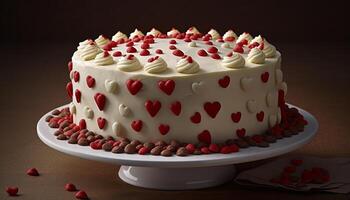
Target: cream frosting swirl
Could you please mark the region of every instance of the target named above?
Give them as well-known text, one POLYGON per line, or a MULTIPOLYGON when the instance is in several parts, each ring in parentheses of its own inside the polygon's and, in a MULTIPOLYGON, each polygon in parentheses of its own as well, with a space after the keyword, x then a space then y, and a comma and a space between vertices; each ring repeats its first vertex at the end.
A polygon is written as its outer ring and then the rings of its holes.
POLYGON ((230 44, 226 42, 225 42, 221 44, 221 47, 224 48, 231 48, 230 44))
POLYGON ((114 61, 111 55, 106 51, 102 52, 98 54, 97 55, 94 60, 94 62, 98 65, 109 65, 114 63, 114 61))
POLYGON ((198 63, 192 59, 192 57, 187 56, 181 59, 177 62, 176 67, 177 72, 185 74, 193 74, 198 72, 200 68, 198 63))
POLYGON ((77 48, 79 51, 83 49, 89 44, 93 42, 93 40, 91 39, 87 39, 79 43, 79 46, 77 48))
POLYGON ((215 29, 211 29, 208 33, 210 36, 211 34, 212 40, 216 40, 222 37, 220 35, 215 29))
POLYGON ((167 70, 167 64, 161 57, 157 56, 156 57, 150 58, 146 64, 145 63, 144 70, 147 72, 153 74, 158 74, 167 70))
POLYGON ((146 35, 151 35, 155 37, 156 37, 162 34, 160 31, 154 28, 152 28, 149 32, 148 31, 146 35))
POLYGON ((135 32, 130 33, 129 39, 130 37, 131 39, 135 37, 136 36, 140 36, 138 37, 143 36, 144 36, 144 34, 136 28, 134 31, 135 32))
POLYGON ((263 64, 265 61, 265 55, 262 50, 261 50, 257 47, 253 48, 252 48, 248 54, 247 59, 249 62, 257 64, 263 64))
POLYGON ((194 27, 190 27, 186 32, 186 34, 192 34, 197 35, 195 34, 200 34, 200 33, 197 28, 193 26, 194 27))
POLYGON ((221 62, 221 65, 228 68, 239 68, 244 67, 245 63, 245 60, 239 53, 233 52, 231 56, 225 56, 221 62))
POLYGON ((80 55, 82 59, 86 61, 89 60, 94 59, 99 52, 101 51, 100 48, 97 47, 95 43, 91 43, 86 46, 86 47, 82 49, 80 55))
POLYGON ((142 68, 142 67, 139 61, 134 55, 130 54, 129 54, 125 56, 120 58, 117 64, 117 68, 123 71, 129 72, 136 71, 142 68))
POLYGON ((96 39, 95 40, 96 44, 101 47, 102 47, 110 42, 110 40, 104 36, 102 35, 101 35, 96 39))
POLYGON ((197 47, 197 43, 193 41, 192 41, 188 43, 188 47, 197 47))
POLYGON ((171 30, 167 32, 167 36, 169 37, 173 37, 177 35, 178 34, 180 34, 180 31, 174 28, 171 29, 171 30))
POLYGON ((237 43, 243 41, 244 39, 248 41, 249 44, 250 42, 253 38, 252 37, 249 33, 245 32, 243 33, 238 37, 237 42, 237 43))
POLYGON ((251 44, 252 44, 256 42, 259 44, 263 43, 264 41, 263 37, 261 35, 257 35, 259 36, 253 37, 255 38, 251 40, 250 43, 251 44))
POLYGON ((266 41, 264 43, 264 47, 263 52, 267 58, 271 58, 275 56, 276 54, 276 50, 275 46, 272 45, 266 41))
POLYGON ((114 41, 117 41, 121 39, 127 39, 127 35, 119 31, 112 37, 113 42, 114 41))
POLYGON ((228 30, 223 36, 223 39, 226 40, 229 38, 233 38, 236 39, 237 37, 236 33, 232 30, 228 30))

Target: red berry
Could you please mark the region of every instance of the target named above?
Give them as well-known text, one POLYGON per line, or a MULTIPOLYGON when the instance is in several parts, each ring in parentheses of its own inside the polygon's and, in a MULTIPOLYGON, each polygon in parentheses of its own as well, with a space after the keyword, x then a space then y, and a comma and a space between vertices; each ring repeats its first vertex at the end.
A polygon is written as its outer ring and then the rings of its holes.
POLYGON ((219 55, 216 53, 215 53, 210 56, 214 59, 221 59, 220 55, 219 55))
POLYGON ((263 142, 263 136, 261 135, 255 135, 251 137, 253 141, 254 140, 256 143, 260 144, 259 143, 263 142))
POLYGON ((233 49, 234 52, 240 53, 244 53, 244 50, 242 46, 238 45, 236 45, 233 49))
POLYGON ((185 55, 184 54, 181 50, 174 50, 173 53, 173 55, 181 57, 185 55))
POLYGON ((208 147, 203 147, 200 149, 201 153, 206 154, 210 154, 211 153, 208 147))
POLYGON ((33 176, 39 176, 40 175, 37 169, 35 168, 32 168, 28 169, 26 173, 28 174, 26 175, 33 176))
POLYGON ((79 199, 88 199, 88 197, 85 191, 79 190, 75 195, 76 198, 79 199))
POLYGON ((170 39, 169 44, 177 44, 176 40, 171 40, 170 39))
POLYGON ((77 190, 74 184, 68 183, 64 186, 64 187, 66 191, 71 191, 69 192, 73 191, 77 191, 77 190))
POLYGON ((184 41, 186 42, 190 42, 193 41, 189 38, 185 38, 184 41))
POLYGON ((144 155, 150 152, 150 149, 146 147, 143 147, 139 149, 138 154, 143 155, 144 155))
POLYGON ((176 46, 172 45, 170 45, 169 48, 170 50, 174 50, 177 49, 176 46))
POLYGON ((72 61, 69 61, 68 64, 68 68, 69 72, 72 71, 73 67, 73 65, 72 61))
POLYGON ((17 196, 19 190, 18 187, 7 187, 6 189, 6 193, 7 192, 9 196, 17 196))
POLYGON ((218 51, 219 50, 215 47, 210 47, 208 50, 209 53, 217 53, 218 51))
POLYGON ((192 154, 195 150, 195 145, 191 144, 187 144, 186 147, 185 147, 189 154, 192 154))
POLYGON ((216 144, 210 144, 209 146, 209 150, 214 153, 218 153, 220 150, 219 146, 216 144))
POLYGON ((143 43, 141 46, 142 49, 147 49, 151 46, 147 43, 143 43))
POLYGON ((129 47, 126 49, 127 53, 133 53, 137 52, 136 48, 135 48, 131 46, 132 47, 129 47))
POLYGON ((131 47, 135 44, 133 42, 129 42, 125 45, 128 47, 131 47))
POLYGON ((143 49, 140 53, 141 56, 145 56, 150 55, 150 53, 147 49, 143 49))
MULTIPOLYGON (((205 44, 209 45, 213 45, 214 44, 210 41, 206 41, 205 44)), ((215 48, 215 47, 214 46, 214 48, 215 48)))
POLYGON ((115 57, 119 57, 122 56, 122 53, 119 51, 117 51, 113 53, 114 58, 115 57))
POLYGON ((206 51, 202 49, 200 50, 196 53, 200 56, 204 56, 203 57, 208 55, 206 51))
POLYGON ((163 54, 163 51, 161 49, 157 49, 155 52, 158 54, 163 54))

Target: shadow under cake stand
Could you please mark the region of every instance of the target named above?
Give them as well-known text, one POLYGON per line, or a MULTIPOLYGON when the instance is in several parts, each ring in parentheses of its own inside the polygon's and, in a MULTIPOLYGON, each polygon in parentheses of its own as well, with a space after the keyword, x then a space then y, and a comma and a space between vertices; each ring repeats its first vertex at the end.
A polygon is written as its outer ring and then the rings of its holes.
MULTIPOLYGON (((67 154, 87 159, 121 165, 118 175, 124 182, 137 186, 147 188, 165 190, 180 190, 206 188, 222 184, 232 180, 236 176, 235 164, 265 159, 284 154, 299 148, 310 141, 317 131, 318 127, 318 122, 311 114, 304 110, 295 106, 291 106, 297 108, 308 122, 303 131, 298 134, 288 138, 284 138, 276 142, 265 148, 257 147, 250 147, 246 149, 240 149, 238 153, 224 154, 192 155, 184 157, 177 156, 167 157, 149 155, 129 154, 124 153, 120 154, 116 154, 99 150, 94 150, 87 146, 72 145, 65 141, 57 140, 54 135, 55 129, 49 127, 45 119, 51 112, 51 111, 44 115, 37 123, 37 132, 40 139, 47 145, 54 149, 67 154)), ((68 105, 57 108, 60 109, 68 106, 68 105)))

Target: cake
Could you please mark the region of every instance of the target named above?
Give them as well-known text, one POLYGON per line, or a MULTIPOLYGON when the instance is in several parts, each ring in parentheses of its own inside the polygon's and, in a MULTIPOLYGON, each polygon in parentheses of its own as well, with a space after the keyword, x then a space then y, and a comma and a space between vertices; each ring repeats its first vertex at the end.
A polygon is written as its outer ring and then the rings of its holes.
POLYGON ((213 28, 206 34, 200 33, 194 26, 182 33, 175 28, 164 34, 154 28, 145 35, 138 28, 127 37, 124 33, 118 32, 110 39, 103 35, 94 40, 90 39, 80 42, 69 66, 71 82, 67 84, 68 93, 72 100, 70 107, 74 123, 105 137, 124 138, 146 142, 161 140, 166 141, 176 140, 187 143, 222 143, 229 139, 265 133, 268 129, 281 122, 281 113, 278 103, 278 98, 281 91, 286 94, 287 86, 283 79, 283 74, 281 70, 281 55, 272 44, 260 35, 253 38, 249 33, 245 32, 238 36, 231 29, 222 36, 213 28))

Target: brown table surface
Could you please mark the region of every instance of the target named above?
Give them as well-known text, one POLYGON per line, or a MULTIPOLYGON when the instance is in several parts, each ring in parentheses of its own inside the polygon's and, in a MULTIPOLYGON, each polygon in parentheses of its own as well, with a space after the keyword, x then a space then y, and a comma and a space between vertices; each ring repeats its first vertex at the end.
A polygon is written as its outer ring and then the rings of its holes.
MULTIPOLYGON (((66 155, 50 148, 41 142, 36 134, 36 122, 45 113, 53 108, 67 103, 66 92, 64 88, 68 78, 66 64, 75 48, 73 44, 28 44, 20 46, 5 45, 1 49, 1 105, 1 122, 0 157, 1 161, 0 168, 0 199, 10 199, 2 189, 9 185, 19 186, 21 195, 16 199, 74 199, 73 194, 63 190, 64 183, 70 182, 87 191, 91 199, 219 199, 238 198, 251 199, 264 198, 303 199, 307 198, 326 199, 348 199, 347 195, 342 195, 322 193, 300 193, 277 190, 238 186, 232 183, 208 189, 188 191, 160 191, 138 188, 127 184, 116 178, 117 166, 78 158, 66 155), (25 174, 26 168, 37 167, 42 175, 38 177, 30 177, 25 174)), ((283 55, 283 71, 288 84, 288 102, 300 106, 315 115, 321 125, 317 135, 312 142, 296 152, 323 156, 350 156, 350 132, 349 104, 350 68, 346 61, 350 54, 349 45, 325 44, 320 45, 310 44, 283 44, 276 44, 283 55)))

